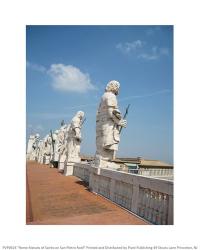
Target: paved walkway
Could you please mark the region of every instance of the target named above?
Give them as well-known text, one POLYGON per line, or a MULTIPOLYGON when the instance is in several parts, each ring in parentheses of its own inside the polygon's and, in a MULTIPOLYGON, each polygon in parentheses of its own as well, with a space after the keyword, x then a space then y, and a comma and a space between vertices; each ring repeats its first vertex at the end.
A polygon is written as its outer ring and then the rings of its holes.
POLYGON ((74 176, 70 176, 66 177, 59 173, 57 169, 31 161, 27 162, 27 214, 26 216, 27 224, 36 225, 40 224, 47 225, 53 224, 74 225, 112 225, 116 224, 121 225, 129 224, 134 225, 143 225, 148 224, 141 219, 133 215, 109 201, 100 196, 94 194, 88 190, 86 185, 81 180, 74 176))

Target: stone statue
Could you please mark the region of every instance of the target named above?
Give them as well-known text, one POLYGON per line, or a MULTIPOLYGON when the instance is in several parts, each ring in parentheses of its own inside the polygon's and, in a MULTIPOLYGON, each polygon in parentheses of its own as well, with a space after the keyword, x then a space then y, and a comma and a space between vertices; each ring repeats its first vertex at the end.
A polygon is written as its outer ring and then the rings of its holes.
POLYGON ((81 133, 81 128, 83 120, 84 114, 84 112, 79 110, 72 120, 68 131, 67 146, 66 158, 64 170, 64 175, 72 175, 73 173, 73 167, 74 163, 79 162, 81 161, 80 154, 80 145, 82 140, 81 133))
POLYGON ((62 120, 61 122, 61 126, 62 128, 65 124, 64 120, 62 120))
POLYGON ((39 140, 37 148, 36 157, 36 159, 39 163, 40 161, 40 157, 42 149, 43 140, 39 140))
POLYGON ((67 151, 67 144, 68 132, 70 127, 71 126, 63 123, 61 123, 61 127, 58 134, 58 154, 59 152, 58 168, 59 170, 63 170, 64 168, 64 163, 66 159, 67 151))
POLYGON ((108 163, 115 159, 116 153, 117 152, 120 139, 120 131, 119 133, 121 127, 126 127, 127 122, 123 119, 121 114, 118 108, 117 98, 118 92, 119 94, 120 83, 112 79, 107 85, 99 106, 96 117, 96 149, 95 162, 95 166, 100 167, 109 167, 113 168, 114 163, 108 163))
POLYGON ((28 142, 27 149, 27 159, 30 160, 32 151, 34 149, 32 148, 35 138, 35 136, 34 135, 30 135, 28 142))
POLYGON ((29 152, 28 151, 29 157, 27 157, 31 160, 36 160, 37 158, 37 153, 39 140, 40 136, 39 134, 34 134, 36 135, 31 135, 29 139, 28 148, 27 152, 28 150, 29 152))
POLYGON ((51 150, 52 148, 51 153, 51 167, 57 167, 58 165, 59 156, 58 147, 58 136, 59 130, 55 130, 52 134, 52 145, 51 150))
POLYGON ((44 159, 43 163, 45 164, 49 164, 51 159, 52 153, 52 139, 50 134, 48 134, 44 139, 44 159))
POLYGON ((43 164, 44 159, 44 155, 45 141, 44 143, 45 138, 43 139, 42 139, 40 144, 39 145, 40 151, 39 149, 38 162, 41 164, 43 164))

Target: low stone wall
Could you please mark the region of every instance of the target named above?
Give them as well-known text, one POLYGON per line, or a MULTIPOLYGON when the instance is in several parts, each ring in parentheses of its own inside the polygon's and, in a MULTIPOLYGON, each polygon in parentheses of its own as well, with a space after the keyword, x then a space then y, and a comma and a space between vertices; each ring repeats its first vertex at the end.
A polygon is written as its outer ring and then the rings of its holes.
POLYGON ((96 193, 100 194, 125 208, 149 221, 154 224, 165 225, 173 225, 173 181, 155 179, 155 178, 143 176, 135 174, 126 173, 107 169, 99 169, 92 167, 88 164, 78 163, 74 165, 74 170, 73 174, 88 183, 91 190, 96 193))
POLYGON ((166 176, 164 177, 170 176, 168 177, 173 177, 173 169, 139 169, 138 172, 138 174, 146 176, 154 176, 161 177, 166 176))
POLYGON ((73 175, 81 179, 87 183, 89 184, 89 175, 90 175, 89 171, 90 165, 85 163, 76 163, 74 166, 73 171, 73 175))

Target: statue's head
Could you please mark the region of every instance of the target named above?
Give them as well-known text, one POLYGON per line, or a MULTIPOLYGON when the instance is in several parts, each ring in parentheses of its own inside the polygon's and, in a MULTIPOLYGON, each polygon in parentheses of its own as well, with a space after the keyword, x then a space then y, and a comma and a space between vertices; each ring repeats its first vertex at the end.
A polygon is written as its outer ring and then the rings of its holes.
POLYGON ((118 81, 114 80, 113 80, 109 82, 108 83, 105 90, 107 91, 105 92, 112 92, 116 95, 118 95, 120 86, 120 83, 118 81))
POLYGON ((47 139, 47 143, 51 144, 52 140, 51 136, 49 135, 47 139))
POLYGON ((65 123, 63 119, 61 122, 61 126, 64 126, 65 123))
POLYGON ((41 136, 37 133, 35 136, 35 138, 39 138, 41 136))
POLYGON ((55 132, 53 133, 58 134, 59 132, 59 130, 55 130, 55 132))
POLYGON ((84 112, 82 111, 78 111, 77 114, 78 117, 83 118, 84 116, 84 112))

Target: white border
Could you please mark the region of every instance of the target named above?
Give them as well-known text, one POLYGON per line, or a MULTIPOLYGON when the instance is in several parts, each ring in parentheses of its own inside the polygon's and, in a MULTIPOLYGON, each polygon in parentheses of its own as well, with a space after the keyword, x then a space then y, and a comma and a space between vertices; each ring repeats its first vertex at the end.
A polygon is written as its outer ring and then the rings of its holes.
POLYGON ((0 214, 1 236, 0 245, 50 245, 54 246, 61 245, 158 245, 164 246, 177 245, 196 245, 198 241, 199 203, 199 194, 198 190, 199 178, 199 127, 199 91, 198 86, 199 82, 199 12, 198 1, 154 1, 129 1, 103 0, 99 1, 91 0, 77 1, 25 0, 5 1, 0 5, 1 31, 1 44, 0 48, 1 62, 1 87, 4 91, 1 95, 1 107, 2 111, 1 128, 2 135, 1 140, 1 209, 0 214), (25 219, 25 132, 25 28, 26 24, 139 24, 168 24, 175 25, 175 119, 175 226, 25 226, 25 219))

